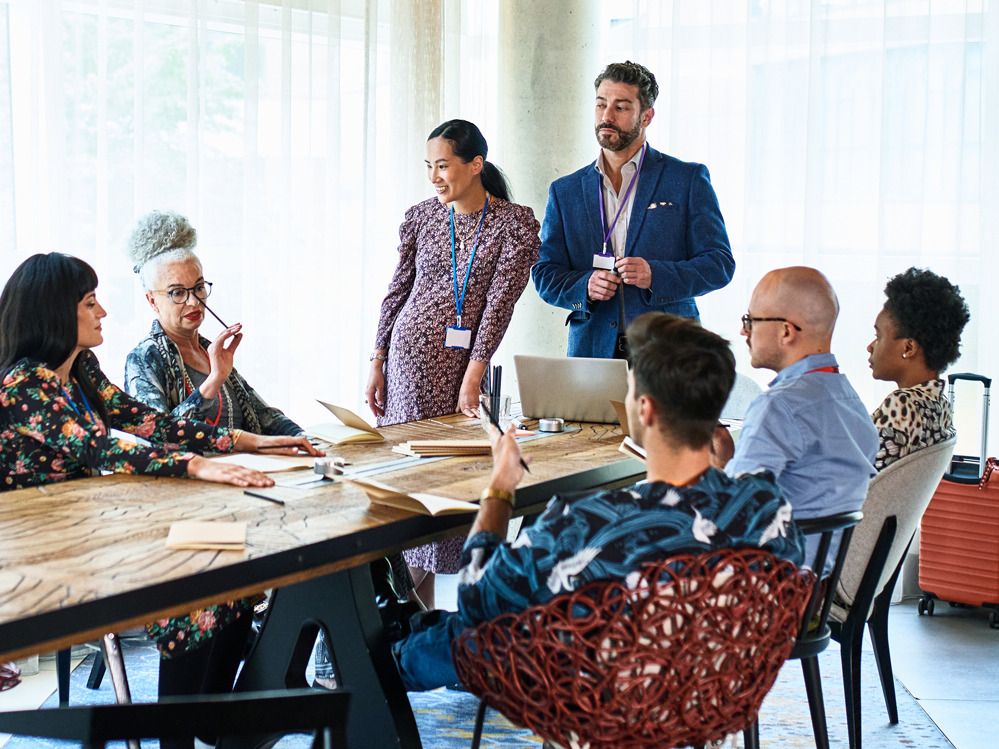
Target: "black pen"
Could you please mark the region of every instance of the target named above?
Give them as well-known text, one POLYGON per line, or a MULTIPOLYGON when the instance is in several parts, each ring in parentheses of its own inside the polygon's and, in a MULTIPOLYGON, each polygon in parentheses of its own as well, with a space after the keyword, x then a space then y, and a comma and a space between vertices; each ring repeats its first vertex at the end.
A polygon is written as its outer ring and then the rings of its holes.
POLYGON ((206 304, 204 300, 199 299, 200 304, 221 324, 226 328, 230 327, 206 304))
MULTIPOLYGON (((492 424, 499 430, 502 435, 503 431, 502 428, 497 419, 484 403, 480 405, 485 411, 487 416, 492 424)), ((531 473, 528 465, 524 460, 522 456, 520 459, 520 463, 526 472, 531 473)))
POLYGON ((247 489, 248 490, 244 490, 244 494, 253 497, 261 499, 280 505, 285 505, 285 501, 279 498, 273 497, 247 489))

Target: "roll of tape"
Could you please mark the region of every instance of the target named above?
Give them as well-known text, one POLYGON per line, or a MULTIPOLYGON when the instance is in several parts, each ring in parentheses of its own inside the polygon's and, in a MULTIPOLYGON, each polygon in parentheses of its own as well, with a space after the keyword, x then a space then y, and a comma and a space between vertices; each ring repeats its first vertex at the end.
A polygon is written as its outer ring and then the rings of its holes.
POLYGON ((560 432, 564 431, 565 421, 561 418, 556 417, 554 418, 543 418, 539 420, 538 430, 542 432, 560 432))

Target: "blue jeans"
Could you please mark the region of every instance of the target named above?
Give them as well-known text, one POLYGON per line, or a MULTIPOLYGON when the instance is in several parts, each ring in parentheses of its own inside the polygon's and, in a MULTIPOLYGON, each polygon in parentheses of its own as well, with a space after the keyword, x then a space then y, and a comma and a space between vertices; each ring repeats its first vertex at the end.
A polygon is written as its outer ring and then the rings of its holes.
POLYGON ((411 634, 392 645, 392 652, 407 691, 425 691, 457 683, 458 681, 451 656, 451 643, 465 629, 458 613, 436 610, 416 615, 411 618, 411 634))

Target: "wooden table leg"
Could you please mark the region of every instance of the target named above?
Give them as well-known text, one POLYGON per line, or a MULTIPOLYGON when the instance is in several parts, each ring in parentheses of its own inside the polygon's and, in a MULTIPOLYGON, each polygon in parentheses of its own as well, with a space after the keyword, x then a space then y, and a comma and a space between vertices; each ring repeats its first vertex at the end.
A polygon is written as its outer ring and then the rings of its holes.
MULTIPOLYGON (((324 627, 329 635, 337 683, 352 692, 347 725, 348 747, 376 747, 387 749, 421 749, 420 737, 411 708, 388 645, 384 640, 368 565, 361 566, 275 590, 258 638, 244 665, 236 684, 237 693, 279 688, 305 687, 304 673, 319 627, 324 627)), ((257 736, 249 739, 226 738, 218 743, 219 749, 248 749, 266 745, 274 736, 257 736)))

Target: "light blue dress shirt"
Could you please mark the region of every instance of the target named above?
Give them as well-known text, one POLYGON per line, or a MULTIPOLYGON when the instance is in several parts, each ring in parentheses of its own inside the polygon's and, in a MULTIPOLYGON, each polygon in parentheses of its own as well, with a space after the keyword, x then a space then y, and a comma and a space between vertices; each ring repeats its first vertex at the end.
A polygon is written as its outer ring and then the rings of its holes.
MULTIPOLYGON (((731 477, 765 468, 773 473, 782 492, 791 504, 796 518, 818 517, 860 509, 865 499, 870 478, 875 472, 873 461, 880 442, 871 417, 844 374, 811 370, 839 366, 833 354, 810 355, 782 370, 770 384, 769 389, 755 398, 747 410, 734 455, 725 469, 731 477)), ((806 560, 811 563, 818 541, 817 536, 806 538, 806 560)), ((839 545, 834 544, 830 559, 839 545)))

